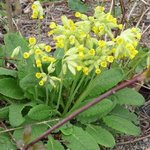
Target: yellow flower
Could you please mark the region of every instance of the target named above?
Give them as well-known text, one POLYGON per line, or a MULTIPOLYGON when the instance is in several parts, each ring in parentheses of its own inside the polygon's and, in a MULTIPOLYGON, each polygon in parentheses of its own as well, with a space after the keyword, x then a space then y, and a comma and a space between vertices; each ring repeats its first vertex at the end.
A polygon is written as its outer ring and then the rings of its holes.
POLYGON ((84 46, 82 45, 80 45, 77 47, 79 52, 85 51, 84 50, 84 46))
POLYGON ((94 21, 94 17, 93 16, 89 16, 89 20, 92 21, 94 21))
POLYGON ((95 50, 94 49, 90 49, 88 52, 89 55, 94 56, 95 54, 95 50))
POLYGON ((36 61, 36 66, 39 68, 42 66, 41 61, 42 60, 38 59, 36 61))
POLYGON ((115 53, 116 52, 116 48, 113 48, 112 51, 112 53, 115 53))
POLYGON ((82 70, 85 75, 88 75, 89 73, 89 71, 88 67, 84 67, 83 70, 82 70))
POLYGON ((138 44, 138 42, 137 41, 133 41, 133 45, 135 48, 138 44))
POLYGON ((138 32, 137 31, 137 28, 133 27, 132 29, 131 27, 131 31, 134 33, 138 32))
POLYGON ((133 45, 128 43, 126 46, 126 48, 130 50, 134 50, 135 49, 133 45))
POLYGON ((39 18, 40 19, 42 20, 44 18, 42 14, 39 18))
POLYGON ((122 23, 121 25, 120 23, 118 26, 119 29, 122 29, 123 27, 122 23))
POLYGON ((141 39, 141 35, 142 34, 138 33, 137 32, 136 37, 139 41, 141 39))
POLYGON ((92 31, 96 34, 100 33, 99 32, 99 30, 95 25, 93 28, 92 26, 92 31))
POLYGON ((99 31, 104 31, 104 29, 105 29, 103 25, 100 25, 99 27, 99 31))
POLYGON ((86 33, 84 32, 80 32, 80 37, 82 38, 86 37, 86 33))
POLYGON ((53 57, 49 57, 48 60, 49 61, 52 63, 56 62, 56 59, 53 57))
POLYGON ((112 56, 107 56, 107 61, 111 63, 114 61, 114 57, 112 56))
POLYGON ((95 9, 95 11, 99 11, 102 12, 106 9, 105 8, 101 6, 97 6, 95 9))
POLYGON ((33 9, 31 10, 37 9, 37 5, 33 4, 32 4, 31 8, 33 9))
POLYGON ((96 68, 95 72, 96 74, 100 74, 101 72, 102 71, 98 68, 96 68))
POLYGON ((104 47, 106 46, 106 42, 102 40, 99 40, 98 43, 99 47, 103 48, 104 47))
POLYGON ((52 46, 46 45, 44 48, 46 52, 50 52, 52 48, 50 47, 52 46))
POLYGON ((34 37, 30 37, 29 40, 29 44, 31 45, 35 45, 36 43, 36 39, 34 37))
POLYGON ((106 17, 106 18, 108 21, 112 21, 113 19, 113 17, 109 12, 106 17))
POLYGON ((131 54, 135 55, 139 52, 138 51, 134 49, 134 50, 131 51, 131 54))
POLYGON ((69 38, 70 43, 72 46, 75 42, 75 36, 71 35, 69 38))
POLYGON ((84 53, 83 52, 79 52, 79 54, 78 54, 80 59, 83 59, 84 57, 84 53))
POLYGON ((52 36, 50 35, 54 34, 54 30, 52 30, 48 32, 48 36, 52 36))
POLYGON ((117 19, 115 18, 114 17, 111 21, 112 23, 117 24, 117 19))
POLYGON ((43 52, 39 49, 36 49, 35 52, 36 55, 39 55, 43 52))
POLYGON ((27 52, 26 51, 23 55, 23 56, 25 59, 29 58, 30 54, 27 52))
POLYGON ((102 61, 100 64, 102 68, 103 66, 103 68, 107 67, 107 62, 106 61, 102 61))
POLYGON ((122 44, 123 42, 123 38, 119 36, 116 38, 116 42, 119 44, 122 44))
POLYGON ((38 16, 36 15, 32 15, 31 18, 33 19, 37 19, 38 16))
POLYGON ((31 18, 36 19, 38 18, 38 10, 33 10, 33 12, 31 18))
POLYGON ((80 12, 76 12, 75 15, 75 17, 80 18, 81 17, 81 13, 80 12))
POLYGON ((73 31, 74 31, 76 27, 75 26, 74 22, 70 19, 69 22, 70 30, 73 31))
POLYGON ((44 81, 42 79, 39 83, 40 86, 43 86, 44 85, 44 81))
POLYGON ((43 63, 44 62, 48 61, 49 57, 47 56, 43 56, 42 59, 43 63))
POLYGON ((55 22, 51 22, 49 26, 51 29, 55 29, 57 27, 55 22))
POLYGON ((39 72, 38 71, 35 75, 37 79, 38 77, 38 79, 42 77, 42 74, 39 72))
POLYGON ((78 66, 76 67, 77 71, 81 71, 82 70, 82 66, 78 66))
POLYGON ((64 46, 64 44, 62 40, 61 42, 57 42, 56 44, 56 48, 63 48, 64 46))

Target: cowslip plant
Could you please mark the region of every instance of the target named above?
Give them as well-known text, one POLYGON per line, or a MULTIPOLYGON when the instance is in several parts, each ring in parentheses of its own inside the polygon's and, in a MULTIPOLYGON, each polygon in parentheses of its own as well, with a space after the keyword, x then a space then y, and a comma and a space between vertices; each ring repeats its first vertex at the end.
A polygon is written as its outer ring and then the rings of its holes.
MULTIPOLYGON (((5 44, 2 48, 2 56, 10 63, 16 64, 16 70, 10 70, 0 67, 0 89, 1 97, 9 104, 0 109, 0 118, 8 121, 11 127, 16 127, 38 122, 43 121, 43 124, 33 126, 33 132, 26 137, 23 129, 16 130, 12 133, 16 140, 21 140, 21 144, 27 144, 43 132, 47 130, 48 127, 52 125, 51 120, 63 118, 74 111, 90 102, 96 97, 107 91, 122 81, 131 77, 135 72, 136 67, 142 62, 146 65, 147 52, 141 52, 136 48, 141 37, 140 29, 136 28, 127 29, 123 31, 116 37, 114 37, 115 28, 122 30, 122 24, 117 24, 117 20, 110 13, 106 13, 103 7, 99 6, 95 8, 94 16, 88 16, 77 11, 74 16, 81 20, 75 22, 65 16, 61 17, 62 23, 61 25, 51 22, 49 34, 55 45, 54 53, 51 46, 42 42, 34 37, 30 37, 28 42, 16 34, 9 34, 5 36, 5 44), (139 57, 141 58, 135 63, 131 63, 139 57), (50 120, 47 124, 43 120, 50 120)), ((119 134, 138 135, 140 132, 137 116, 129 111, 127 106, 141 106, 144 102, 144 98, 137 92, 130 88, 125 88, 108 97, 103 101, 85 111, 53 133, 54 136, 49 136, 47 144, 45 145, 46 149, 62 150, 67 147, 73 150, 79 149, 84 150, 100 150, 99 146, 112 147, 115 145, 114 135, 119 134), (54 135, 59 136, 58 140, 54 135)), ((32 6, 33 11, 32 18, 38 20, 43 18, 43 11, 39 2, 35 2, 32 6)), ((4 62, 2 62, 2 67, 4 62)))

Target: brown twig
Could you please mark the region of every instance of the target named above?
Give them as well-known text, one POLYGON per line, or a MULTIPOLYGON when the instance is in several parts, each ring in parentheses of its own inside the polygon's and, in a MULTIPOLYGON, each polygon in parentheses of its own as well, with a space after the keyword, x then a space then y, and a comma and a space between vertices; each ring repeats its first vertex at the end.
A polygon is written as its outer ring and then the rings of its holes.
POLYGON ((150 9, 150 7, 146 9, 142 14, 136 25, 136 27, 138 27, 141 21, 144 16, 150 9))
POLYGON ((124 24, 125 20, 125 8, 124 1, 122 0, 120 0, 120 5, 122 14, 121 23, 122 24, 124 24))
MULTIPOLYGON (((8 134, 10 138, 11 138, 14 143, 16 143, 16 141, 14 137, 13 136, 9 130, 8 134)), ((8 130, 7 126, 1 121, 0 122, 3 129, 8 130)))
POLYGON ((142 74, 138 74, 138 75, 127 81, 125 81, 118 85, 114 87, 100 96, 96 98, 92 101, 82 107, 78 109, 68 116, 61 121, 56 124, 53 126, 48 130, 34 140, 25 146, 22 150, 26 150, 42 139, 46 137, 50 134, 55 130, 59 128, 59 127, 63 125, 75 117, 79 114, 91 107, 95 105, 109 96, 122 89, 130 85, 131 85, 136 82, 141 80, 142 78, 142 74))
POLYGON ((143 136, 138 138, 134 140, 131 140, 123 142, 117 143, 117 145, 122 145, 134 143, 142 140, 146 138, 149 138, 150 136, 150 134, 143 136))

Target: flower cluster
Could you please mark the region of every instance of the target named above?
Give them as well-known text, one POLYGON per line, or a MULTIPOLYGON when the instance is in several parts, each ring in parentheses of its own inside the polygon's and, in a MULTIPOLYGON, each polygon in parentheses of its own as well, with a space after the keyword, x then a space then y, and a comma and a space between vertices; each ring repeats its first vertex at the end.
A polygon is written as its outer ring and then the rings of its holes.
POLYGON ((56 86, 54 82, 56 81, 60 81, 60 79, 54 76, 49 75, 55 71, 55 65, 56 59, 51 55, 49 55, 49 52, 51 52, 51 48, 52 49, 50 45, 47 45, 43 43, 38 44, 35 38, 34 37, 30 37, 29 40, 29 44, 30 50, 29 52, 25 52, 23 55, 24 58, 27 59, 32 55, 34 56, 35 64, 36 67, 39 68, 39 72, 37 72, 35 76, 39 79, 40 79, 39 84, 39 85, 43 86, 46 81, 47 83, 47 81, 52 85, 55 87, 56 86), (42 66, 43 65, 45 64, 48 64, 47 70, 47 74, 43 71, 42 66))
POLYGON ((31 18, 34 19, 43 19, 43 15, 44 15, 43 9, 39 1, 35 1, 32 5, 32 14, 31 18))
MULTIPOLYGON (((105 69, 112 63, 121 59, 133 59, 138 52, 136 49, 137 44, 141 37, 140 30, 136 28, 129 29, 122 31, 120 35, 116 37, 114 37, 112 28, 113 29, 117 28, 122 29, 122 24, 117 24, 117 20, 109 13, 105 13, 103 7, 99 6, 95 8, 95 12, 93 16, 88 16, 77 11, 75 14, 76 17, 81 19, 81 21, 75 22, 73 20, 69 19, 65 16, 61 16, 62 24, 63 25, 59 25, 54 22, 50 22, 50 30, 48 33, 49 36, 53 36, 53 39, 55 43, 56 48, 64 52, 61 65, 62 74, 66 75, 69 70, 73 75, 75 75, 80 72, 87 76, 92 73, 99 74, 105 69), (107 35, 107 39, 103 40, 107 35)), ((49 75, 55 72, 55 68, 57 64, 57 59, 50 55, 51 47, 42 43, 38 44, 35 38, 31 37, 29 40, 30 51, 25 53, 24 54, 24 58, 28 58, 30 55, 34 54, 35 62, 36 66, 41 69, 36 75, 37 78, 42 78, 38 84, 42 85, 48 80, 55 88, 55 82, 60 80, 60 78, 49 75), (47 74, 42 70, 42 66, 43 62, 49 64, 47 68, 47 74)))

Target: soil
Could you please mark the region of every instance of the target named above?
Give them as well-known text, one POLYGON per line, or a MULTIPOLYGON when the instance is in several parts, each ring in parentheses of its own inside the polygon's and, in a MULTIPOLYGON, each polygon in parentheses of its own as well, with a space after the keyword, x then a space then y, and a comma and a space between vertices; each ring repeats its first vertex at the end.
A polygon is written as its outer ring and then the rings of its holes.
MULTIPOLYGON (((124 13, 119 15, 118 17, 118 21, 123 21, 128 27, 137 25, 142 31, 143 35, 142 36, 141 45, 145 46, 150 48, 150 1, 142 0, 122 0, 118 1, 116 0, 115 3, 115 7, 119 7, 121 1, 122 3, 121 7, 124 12, 124 13), (123 16, 123 20, 120 18, 123 16), (136 7, 133 9, 134 5, 136 7), (131 10, 133 10, 132 12, 131 14, 131 10)), ((117 146, 112 150, 150 150, 150 83, 146 83, 144 87, 141 88, 139 92, 142 93, 146 100, 145 105, 140 108, 137 112, 140 120, 141 134, 139 137, 135 137, 125 136, 117 137, 117 146)), ((49 36, 48 38, 47 32, 49 31, 49 25, 51 21, 54 21, 60 24, 60 19, 61 15, 66 15, 67 17, 75 20, 74 13, 75 12, 68 8, 67 2, 63 0, 64 1, 52 2, 43 2, 45 17, 42 21, 41 24, 41 40, 46 43, 53 45, 52 38, 51 40, 49 36)), ((38 28, 37 23, 34 19, 33 21, 30 17, 31 15, 31 4, 32 3, 27 0, 21 0, 22 8, 22 14, 21 14, 14 16, 15 26, 18 31, 24 36, 27 38, 31 36, 38 36, 38 28)), ((92 13, 92 8, 97 5, 97 4, 103 2, 100 0, 89 0, 84 2, 90 7, 90 11, 88 11, 88 15, 92 13)), ((3 37, 4 32, 5 34, 5 30, 1 25, 0 27, 0 43, 2 43, 3 37)), ((105 0, 103 4, 106 6, 106 10, 109 10, 111 4, 111 0, 105 0)))

